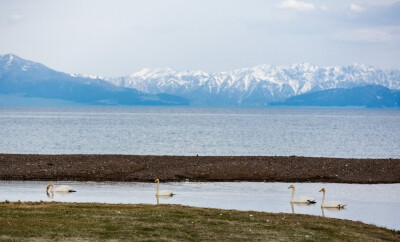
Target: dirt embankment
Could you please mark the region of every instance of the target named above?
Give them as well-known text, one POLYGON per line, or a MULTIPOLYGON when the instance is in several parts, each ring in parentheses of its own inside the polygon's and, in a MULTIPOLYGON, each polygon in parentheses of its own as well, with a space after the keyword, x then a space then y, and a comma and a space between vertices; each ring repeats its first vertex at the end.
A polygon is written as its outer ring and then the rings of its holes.
POLYGON ((251 156, 151 156, 125 155, 42 155, 0 154, 0 180, 68 180, 91 181, 141 181, 150 182, 159 177, 162 181, 182 181, 186 180, 195 181, 257 181, 280 182, 323 182, 346 183, 400 183, 400 159, 356 159, 300 157, 295 156, 283 157, 251 156))

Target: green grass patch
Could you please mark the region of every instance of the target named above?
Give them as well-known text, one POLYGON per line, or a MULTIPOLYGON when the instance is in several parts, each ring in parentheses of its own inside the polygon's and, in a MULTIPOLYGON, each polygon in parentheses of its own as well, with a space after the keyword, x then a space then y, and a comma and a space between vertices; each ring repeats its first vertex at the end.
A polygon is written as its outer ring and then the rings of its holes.
POLYGON ((382 240, 400 241, 400 232, 352 221, 326 218, 317 216, 230 210, 199 208, 176 205, 121 205, 82 203, 35 202, 22 203, 2 202, 0 206, 0 240, 128 240, 151 241, 237 241, 247 240, 258 241, 275 240, 294 241, 348 240, 377 241, 382 240))

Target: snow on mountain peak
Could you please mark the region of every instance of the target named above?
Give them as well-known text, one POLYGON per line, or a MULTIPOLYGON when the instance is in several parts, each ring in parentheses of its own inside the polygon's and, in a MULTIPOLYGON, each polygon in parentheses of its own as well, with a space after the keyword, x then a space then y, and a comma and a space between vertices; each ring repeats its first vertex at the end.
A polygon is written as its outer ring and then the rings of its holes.
POLYGON ((129 77, 135 78, 133 77, 151 78, 155 78, 164 76, 173 75, 177 74, 177 71, 175 69, 168 67, 164 68, 160 68, 154 69, 144 68, 141 70, 130 75, 129 77))
POLYGON ((9 61, 8 59, 7 65, 10 65, 13 60, 14 56, 13 58, 13 55, 9 55, 9 61))
POLYGON ((102 76, 93 75, 83 74, 71 73, 73 74, 68 74, 72 77, 77 78, 81 77, 79 78, 85 78, 95 80, 106 80, 108 79, 102 76))
POLYGON ((365 72, 370 71, 375 71, 375 68, 372 66, 364 64, 353 63, 350 67, 352 68, 361 70, 365 72))
POLYGON ((5 66, 6 68, 12 65, 13 59, 14 61, 14 56, 11 54, 7 54, 5 55, 0 55, 0 60, 2 60, 3 64, 5 61, 5 66))
POLYGON ((144 68, 138 72, 135 73, 130 76, 144 76, 151 72, 151 69, 149 68, 144 68))
POLYGON ((109 78, 108 81, 121 86, 137 89, 144 92, 154 93, 166 93, 178 95, 189 96, 193 93, 198 93, 205 92, 209 95, 226 95, 231 98, 237 96, 238 102, 244 101, 257 93, 269 101, 274 101, 312 91, 324 90, 334 88, 348 88, 356 86, 373 85, 381 85, 393 89, 400 89, 399 70, 393 74, 381 70, 377 70, 370 66, 359 64, 354 64, 350 66, 334 67, 319 67, 310 63, 296 63, 288 66, 259 65, 252 68, 245 68, 228 71, 212 73, 200 71, 179 71, 169 68, 150 69, 146 68, 129 76, 117 78, 109 78))

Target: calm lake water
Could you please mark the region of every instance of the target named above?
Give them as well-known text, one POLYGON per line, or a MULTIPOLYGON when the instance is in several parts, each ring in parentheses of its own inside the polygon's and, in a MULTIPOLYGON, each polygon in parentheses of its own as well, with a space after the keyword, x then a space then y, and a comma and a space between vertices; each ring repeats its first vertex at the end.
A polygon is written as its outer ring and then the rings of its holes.
POLYGON ((0 108, 0 153, 70 154, 76 153, 109 154, 196 155, 271 155, 284 156, 288 155, 309 156, 368 158, 400 158, 400 110, 338 109, 283 109, 279 108, 261 109, 231 109, 132 107, 4 107, 0 108))
MULTIPOLYGON (((344 184, 300 183, 296 185, 296 196, 305 195, 316 198, 317 203, 309 205, 299 205, 295 204, 292 209, 290 202, 291 192, 288 188, 291 183, 233 182, 205 183, 182 182, 180 183, 169 183, 161 184, 161 189, 172 190, 176 195, 169 199, 161 198, 158 203, 178 204, 201 207, 244 210, 308 214, 322 216, 354 220, 398 230, 400 229, 400 184, 380 184, 376 185, 344 184), (319 191, 322 187, 326 187, 326 201, 337 200, 348 204, 345 209, 320 209, 322 195, 319 191)), ((0 181, 0 201, 8 200, 13 201, 41 201, 84 202, 117 203, 128 203, 135 204, 140 203, 157 204, 155 193, 156 189, 156 183, 106 182, 51 182, 57 185, 63 184, 72 186, 76 193, 54 193, 54 197, 47 197, 45 189, 49 182, 27 181, 0 181)))

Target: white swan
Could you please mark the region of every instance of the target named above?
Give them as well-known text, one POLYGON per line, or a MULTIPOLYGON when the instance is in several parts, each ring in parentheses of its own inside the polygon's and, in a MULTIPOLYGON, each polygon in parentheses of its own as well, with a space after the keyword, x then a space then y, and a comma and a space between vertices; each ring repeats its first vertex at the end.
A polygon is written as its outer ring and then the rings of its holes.
POLYGON ((341 202, 335 201, 331 201, 325 204, 324 202, 325 198, 325 188, 322 188, 319 192, 323 191, 323 196, 321 204, 321 208, 343 208, 348 204, 345 204, 341 202))
POLYGON ((71 187, 66 185, 62 185, 57 187, 54 189, 54 185, 53 184, 49 184, 46 189, 46 192, 47 194, 51 186, 51 190, 52 194, 54 192, 77 192, 71 188, 73 187, 71 187))
POLYGON ((290 185, 288 188, 288 189, 292 188, 293 189, 292 191, 291 200, 290 198, 290 203, 316 203, 315 199, 310 197, 304 196, 299 197, 296 199, 294 199, 295 187, 294 185, 290 185))
POLYGON ((157 187, 156 196, 173 196, 174 194, 173 195, 172 191, 167 190, 163 190, 159 191, 159 179, 156 179, 155 182, 157 183, 157 187))

